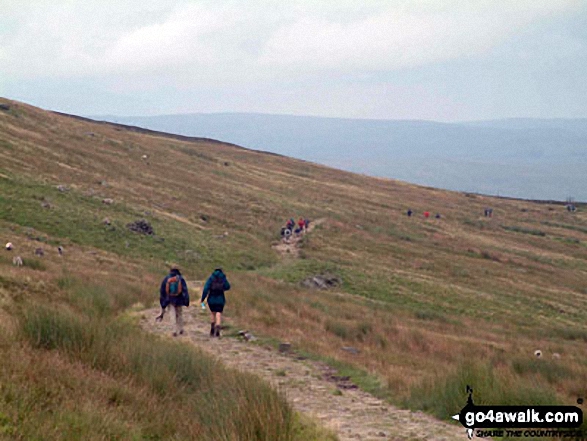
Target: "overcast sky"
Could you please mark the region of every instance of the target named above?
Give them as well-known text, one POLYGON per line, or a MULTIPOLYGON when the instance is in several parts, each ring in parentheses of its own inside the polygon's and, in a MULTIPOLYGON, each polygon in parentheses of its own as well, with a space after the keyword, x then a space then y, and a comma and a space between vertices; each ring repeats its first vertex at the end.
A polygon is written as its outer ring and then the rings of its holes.
POLYGON ((0 0, 0 96, 20 100, 45 108, 80 114, 146 115, 200 112, 252 112, 390 119, 422 119, 446 121, 516 117, 587 117, 587 0, 467 0, 307 1, 215 0, 211 1, 151 0, 52 1, 0 0))

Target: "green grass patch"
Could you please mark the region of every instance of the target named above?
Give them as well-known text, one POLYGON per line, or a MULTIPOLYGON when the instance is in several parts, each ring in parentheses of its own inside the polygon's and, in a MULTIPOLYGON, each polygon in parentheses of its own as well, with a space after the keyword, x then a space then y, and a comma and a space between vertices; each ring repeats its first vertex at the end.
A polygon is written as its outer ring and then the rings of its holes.
POLYGON ((445 376, 439 376, 431 380, 425 381, 418 386, 412 387, 410 395, 404 404, 411 409, 429 412, 441 419, 447 420, 464 406, 467 398, 466 389, 467 385, 471 386, 474 391, 473 397, 476 405, 557 405, 558 400, 553 389, 516 375, 502 369, 497 369, 490 363, 464 361, 452 372, 445 376))

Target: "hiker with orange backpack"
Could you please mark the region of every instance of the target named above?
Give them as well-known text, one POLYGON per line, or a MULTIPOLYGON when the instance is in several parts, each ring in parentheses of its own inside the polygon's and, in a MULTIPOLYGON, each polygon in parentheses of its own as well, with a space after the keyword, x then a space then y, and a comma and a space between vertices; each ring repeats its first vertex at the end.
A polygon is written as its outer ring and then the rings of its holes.
POLYGON ((167 307, 170 306, 174 311, 176 329, 172 335, 175 336, 184 334, 183 324, 182 307, 189 307, 189 295, 187 285, 178 268, 175 264, 170 267, 170 272, 163 280, 160 289, 160 298, 161 312, 156 318, 156 322, 161 322, 164 316, 167 307))
POLYGON ((211 314, 211 322, 210 337, 220 337, 221 323, 221 317, 226 301, 224 292, 230 290, 231 286, 221 268, 216 268, 205 284, 202 295, 201 302, 203 309, 205 306, 205 300, 208 299, 208 304, 211 314))

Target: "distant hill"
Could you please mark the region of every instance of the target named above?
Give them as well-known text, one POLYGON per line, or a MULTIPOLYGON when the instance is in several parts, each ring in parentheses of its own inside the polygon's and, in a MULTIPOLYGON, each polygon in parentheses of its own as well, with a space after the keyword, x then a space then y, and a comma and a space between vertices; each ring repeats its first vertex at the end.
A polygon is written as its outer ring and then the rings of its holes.
POLYGON ((239 113, 221 113, 217 114, 191 114, 142 117, 97 116, 92 118, 185 135, 219 139, 254 149, 272 152, 307 160, 350 171, 376 176, 395 178, 418 184, 455 190, 532 199, 550 199, 563 200, 570 196, 580 200, 587 200, 587 176, 584 172, 587 165, 587 119, 512 119, 459 123, 442 123, 426 121, 370 120, 239 113))

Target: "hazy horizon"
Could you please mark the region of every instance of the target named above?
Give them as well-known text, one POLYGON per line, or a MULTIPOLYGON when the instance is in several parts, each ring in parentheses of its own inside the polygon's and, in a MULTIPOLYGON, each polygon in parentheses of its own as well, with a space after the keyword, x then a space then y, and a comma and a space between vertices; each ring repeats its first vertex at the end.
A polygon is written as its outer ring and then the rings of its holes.
POLYGON ((570 196, 587 202, 587 176, 583 173, 587 166, 587 119, 513 119, 452 123, 428 121, 358 119, 240 113, 194 113, 188 114, 139 117, 94 116, 94 118, 188 136, 211 138, 249 148, 302 159, 349 171, 375 176, 391 178, 422 185, 452 190, 530 199, 548 199, 564 201, 570 196))

